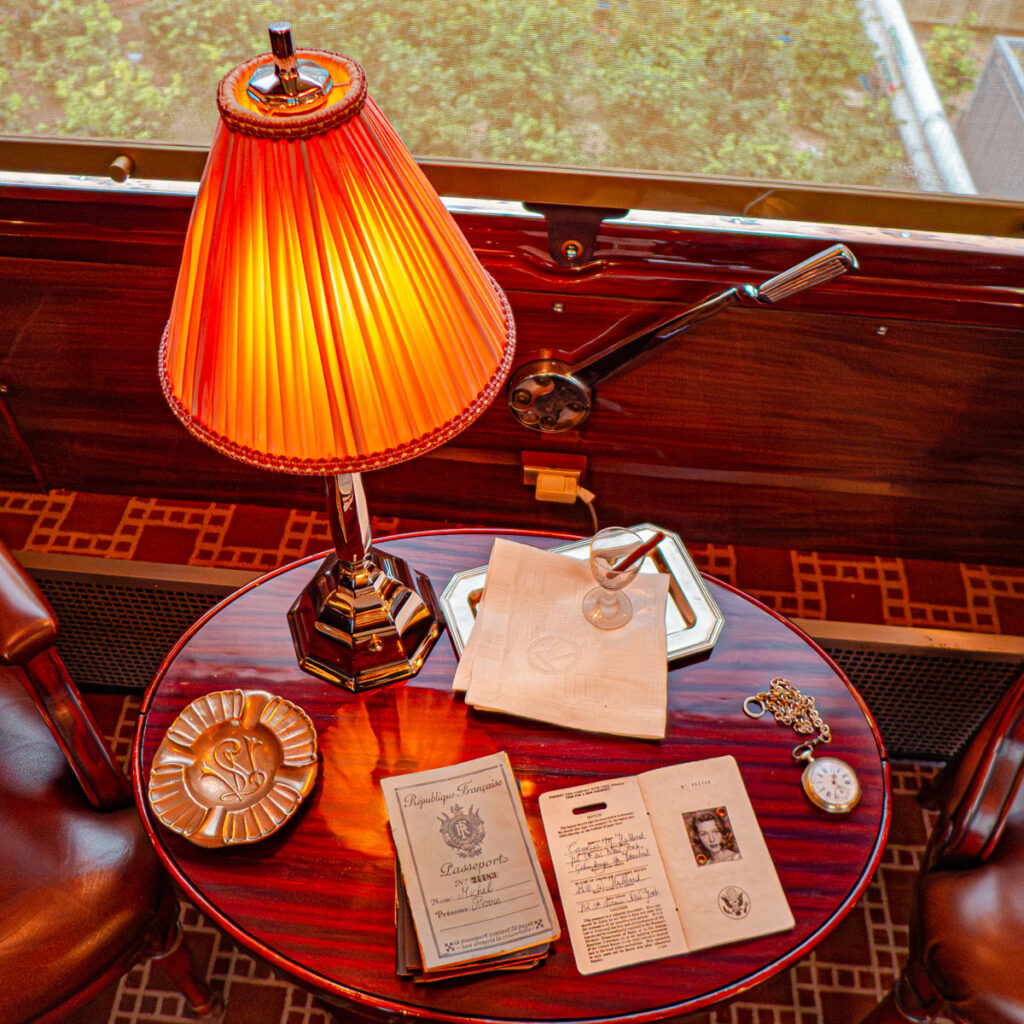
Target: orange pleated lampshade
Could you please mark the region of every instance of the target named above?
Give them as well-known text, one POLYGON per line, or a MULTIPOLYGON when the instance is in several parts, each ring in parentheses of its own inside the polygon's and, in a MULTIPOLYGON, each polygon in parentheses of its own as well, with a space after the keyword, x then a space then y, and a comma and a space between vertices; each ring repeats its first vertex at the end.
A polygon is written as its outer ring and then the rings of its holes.
POLYGON ((173 410, 191 432, 227 455, 262 467, 303 474, 357 472, 397 463, 440 445, 470 424, 495 397, 511 365, 515 329, 505 295, 481 265, 445 206, 366 91, 362 68, 338 54, 308 50, 298 53, 329 70, 335 84, 325 104, 309 113, 267 114, 245 93, 250 76, 270 55, 239 65, 221 81, 217 100, 221 116, 193 212, 160 362, 162 387, 173 410))

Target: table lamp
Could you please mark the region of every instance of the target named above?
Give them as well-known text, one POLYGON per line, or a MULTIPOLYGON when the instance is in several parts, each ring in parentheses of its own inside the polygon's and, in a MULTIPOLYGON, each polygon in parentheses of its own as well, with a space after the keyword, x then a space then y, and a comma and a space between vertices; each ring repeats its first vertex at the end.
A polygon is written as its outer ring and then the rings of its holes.
POLYGON ((293 49, 289 24, 270 25, 271 51, 229 71, 218 87, 218 123, 188 229, 172 309, 160 350, 160 377, 166 400, 187 429, 219 452, 259 468, 324 477, 333 548, 288 614, 299 663, 307 671, 357 692, 417 673, 442 627, 430 581, 390 555, 374 551, 360 472, 400 463, 439 446, 470 425, 497 394, 511 366, 515 330, 506 297, 482 266, 431 185, 366 91, 363 68, 346 57, 325 51, 293 49))

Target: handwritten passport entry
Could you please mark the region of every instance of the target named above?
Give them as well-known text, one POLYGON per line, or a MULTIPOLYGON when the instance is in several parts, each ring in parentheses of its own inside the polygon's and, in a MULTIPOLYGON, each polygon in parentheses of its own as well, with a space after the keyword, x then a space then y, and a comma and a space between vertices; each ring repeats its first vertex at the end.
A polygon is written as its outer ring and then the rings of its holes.
POLYGON ((789 929, 795 923, 734 759, 728 756, 660 768, 642 774, 541 794, 540 808, 576 962, 581 974, 590 974, 789 929))
POLYGON ((518 788, 505 752, 442 768, 383 779, 381 784, 425 972, 506 954, 555 939, 561 932, 521 804, 518 788))

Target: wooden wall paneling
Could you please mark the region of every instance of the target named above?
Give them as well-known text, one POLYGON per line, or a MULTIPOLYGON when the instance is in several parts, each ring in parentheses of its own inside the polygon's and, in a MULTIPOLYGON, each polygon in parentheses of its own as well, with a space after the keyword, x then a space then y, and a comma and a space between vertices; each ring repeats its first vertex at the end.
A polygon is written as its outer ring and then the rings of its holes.
MULTIPOLYGON (((658 518, 692 539, 755 543, 824 549, 1017 562, 1024 495, 1019 469, 1024 462, 1024 436, 1019 419, 1020 334, 1003 329, 975 329, 968 349, 960 329, 939 325, 754 310, 732 310, 693 329, 641 366, 597 387, 595 410, 580 432, 547 436, 510 427, 508 411, 497 401, 475 426, 439 452, 401 468, 401 483, 386 488, 407 515, 424 508, 439 513, 434 462, 443 463, 446 480, 459 482, 457 506, 491 523, 510 522, 569 528, 582 512, 557 506, 538 507, 521 483, 520 454, 526 448, 586 455, 587 480, 606 522, 658 518)), ((517 316, 525 297, 512 293, 517 316)))
MULTIPOLYGON (((604 522, 656 519, 694 539, 1024 564, 1021 481, 1024 429, 1019 413, 1024 351, 1024 246, 1018 243, 921 238, 848 229, 843 236, 860 258, 860 270, 770 309, 734 307, 684 333, 644 362, 597 386, 595 411, 579 432, 544 436, 517 425, 499 398, 475 425, 444 448, 401 466, 366 475, 375 512, 455 522, 587 530, 590 522, 581 506, 540 505, 521 481, 521 452, 540 449, 585 455, 604 522)), ((157 348, 170 305, 190 202, 186 197, 73 197, 0 188, 0 382, 9 384, 8 407, 49 487, 200 499, 320 507, 320 481, 253 470, 217 454, 187 434, 164 403, 156 375, 157 348)), ((593 264, 576 269, 558 267, 548 256, 545 224, 538 217, 458 215, 476 251, 510 296, 519 334, 516 366, 542 355, 576 361, 729 285, 757 284, 839 238, 728 227, 604 224, 593 264)), ((0 487, 26 487, 25 466, 10 456, 0 431, 0 487)))
MULTIPOLYGON (((321 498, 318 486, 252 470, 221 456, 189 435, 172 414, 162 395, 157 374, 157 352, 173 293, 177 268, 151 265, 0 258, 0 277, 10 286, 4 304, 7 324, 21 324, 16 334, 3 327, 2 371, 11 382, 7 403, 50 488, 254 501, 266 490, 279 501, 291 501, 296 490, 321 498)), ((17 486, 13 477, 8 484, 5 466, 2 486, 17 486)))
POLYGON ((99 191, 8 186, 0 185, 0 256, 85 262, 120 263, 132 266, 164 266, 178 269, 192 203, 189 196, 129 191, 99 191))
POLYGON ((8 408, 6 400, 10 388, 0 380, 0 463, 3 478, 9 482, 6 486, 26 490, 46 488, 46 483, 8 408))
MULTIPOLYGON (((588 465, 586 486, 594 491, 601 525, 655 521, 693 542, 736 543, 779 548, 940 559, 1003 565, 1020 565, 1020 506, 1002 494, 957 488, 926 490, 910 495, 843 489, 822 480, 817 488, 788 486, 770 478, 760 480, 728 479, 670 467, 663 472, 641 465, 594 458, 588 465)), ((367 475, 366 488, 374 511, 441 522, 465 522, 590 533, 590 522, 583 506, 537 503, 522 482, 517 460, 498 461, 487 451, 475 463, 464 457, 455 465, 447 448, 413 463, 367 475)))
POLYGON ((508 290, 568 292, 581 298, 614 296, 662 302, 683 308, 728 285, 758 284, 832 244, 846 243, 859 259, 859 270, 786 300, 785 309, 873 315, 963 325, 973 324, 1024 329, 1024 303, 1020 289, 1024 274, 1024 242, 1012 239, 977 239, 871 229, 837 228, 799 230, 801 225, 781 225, 776 234, 736 228, 733 218, 702 219, 701 226, 660 226, 615 222, 604 223, 593 263, 571 270, 555 265, 548 256, 544 223, 536 219, 466 215, 458 219, 477 253, 508 290))

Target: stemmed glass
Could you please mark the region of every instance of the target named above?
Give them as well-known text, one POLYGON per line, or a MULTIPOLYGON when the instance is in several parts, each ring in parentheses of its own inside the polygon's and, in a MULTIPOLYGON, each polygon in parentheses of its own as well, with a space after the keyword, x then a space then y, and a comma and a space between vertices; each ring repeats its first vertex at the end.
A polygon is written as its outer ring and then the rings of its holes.
POLYGON ((631 620, 633 612, 632 603, 622 590, 636 577, 644 558, 629 560, 628 556, 643 544, 642 538, 634 531, 620 527, 608 527, 596 533, 590 542, 589 561, 592 574, 599 585, 589 590, 582 599, 583 616, 597 628, 608 630, 620 628, 631 620))

